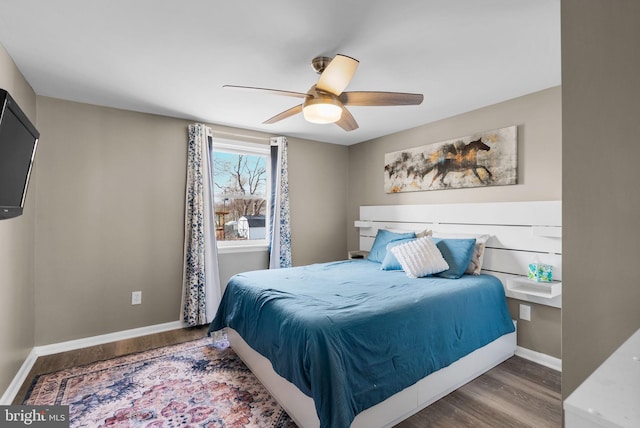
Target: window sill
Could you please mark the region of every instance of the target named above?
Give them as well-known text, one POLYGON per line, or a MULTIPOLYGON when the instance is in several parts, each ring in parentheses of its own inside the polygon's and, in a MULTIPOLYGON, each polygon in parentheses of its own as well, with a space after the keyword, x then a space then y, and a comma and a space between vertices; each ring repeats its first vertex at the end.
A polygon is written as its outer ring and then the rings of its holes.
POLYGON ((257 252, 268 252, 268 245, 260 244, 254 244, 252 245, 232 245, 218 246, 218 254, 242 253, 257 252))

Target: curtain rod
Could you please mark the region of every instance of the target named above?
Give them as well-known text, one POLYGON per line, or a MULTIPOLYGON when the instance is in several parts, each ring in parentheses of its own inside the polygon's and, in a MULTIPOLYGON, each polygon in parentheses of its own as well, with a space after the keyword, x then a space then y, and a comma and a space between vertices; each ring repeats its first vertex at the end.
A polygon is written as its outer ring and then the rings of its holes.
POLYGON ((216 134, 220 134, 239 138, 245 138, 259 140, 270 141, 272 137, 264 137, 247 135, 228 132, 220 131, 213 129, 212 128, 212 132, 216 137, 216 134))

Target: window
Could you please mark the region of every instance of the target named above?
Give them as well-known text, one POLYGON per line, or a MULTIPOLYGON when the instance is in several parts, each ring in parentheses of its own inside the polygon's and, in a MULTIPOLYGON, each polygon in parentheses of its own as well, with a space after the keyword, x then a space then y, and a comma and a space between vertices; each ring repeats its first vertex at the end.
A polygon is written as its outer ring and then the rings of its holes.
POLYGON ((214 206, 216 225, 216 236, 219 248, 236 246, 259 245, 266 245, 269 225, 270 175, 270 146, 253 144, 237 141, 214 139, 213 150, 213 169, 214 206))

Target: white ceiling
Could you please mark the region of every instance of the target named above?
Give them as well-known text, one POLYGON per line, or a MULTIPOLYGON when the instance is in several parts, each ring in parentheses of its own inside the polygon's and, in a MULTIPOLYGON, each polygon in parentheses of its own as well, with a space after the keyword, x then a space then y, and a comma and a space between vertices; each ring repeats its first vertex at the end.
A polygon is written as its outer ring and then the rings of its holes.
POLYGON ((188 119, 346 145, 393 133, 560 84, 560 0, 269 0, 118 0, 98 1, 76 0, 0 0, 0 41, 38 95, 188 119), (373 107, 349 107, 361 128, 347 133, 335 125, 307 124, 300 114, 269 126, 261 122, 301 102, 297 99, 262 93, 221 88, 225 84, 253 86, 306 92, 318 78, 309 63, 317 55, 332 56, 338 52, 358 59, 361 64, 347 89, 423 93, 425 98, 421 106, 373 107))

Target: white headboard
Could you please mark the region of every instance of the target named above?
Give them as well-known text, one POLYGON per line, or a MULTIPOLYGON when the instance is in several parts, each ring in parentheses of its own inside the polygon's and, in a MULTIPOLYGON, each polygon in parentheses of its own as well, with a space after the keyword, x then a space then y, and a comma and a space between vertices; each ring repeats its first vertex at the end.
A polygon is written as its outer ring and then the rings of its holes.
POLYGON ((530 201, 522 202, 414 205, 360 206, 360 219, 354 223, 360 230, 360 250, 370 250, 378 229, 387 228, 411 230, 426 229, 443 232, 480 233, 491 235, 486 246, 482 272, 497 276, 504 283, 507 296, 561 308, 561 294, 551 298, 516 292, 515 288, 507 287, 511 278, 525 278, 527 273, 527 265, 536 259, 542 263, 552 265, 555 284, 561 286, 562 272, 562 226, 561 201, 530 201))

